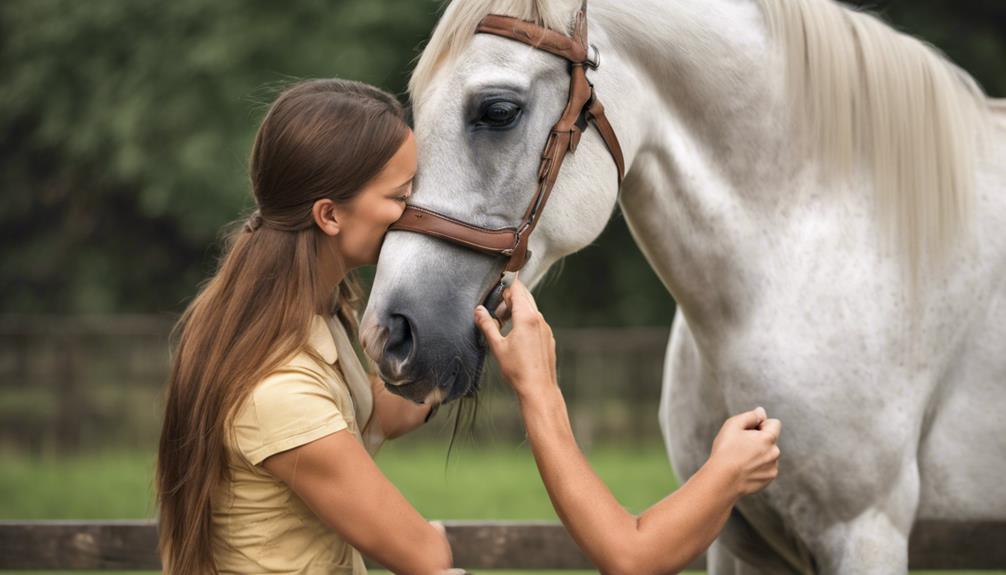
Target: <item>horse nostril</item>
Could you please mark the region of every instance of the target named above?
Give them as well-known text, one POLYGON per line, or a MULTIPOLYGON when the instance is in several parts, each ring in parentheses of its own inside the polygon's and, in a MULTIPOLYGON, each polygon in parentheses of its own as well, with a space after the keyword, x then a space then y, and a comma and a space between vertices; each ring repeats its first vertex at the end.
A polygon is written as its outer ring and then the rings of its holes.
POLYGON ((410 356, 414 347, 414 343, 413 332, 411 324, 405 316, 398 314, 392 314, 389 319, 388 328, 388 338, 385 350, 385 355, 394 360, 400 363, 404 363, 410 356))

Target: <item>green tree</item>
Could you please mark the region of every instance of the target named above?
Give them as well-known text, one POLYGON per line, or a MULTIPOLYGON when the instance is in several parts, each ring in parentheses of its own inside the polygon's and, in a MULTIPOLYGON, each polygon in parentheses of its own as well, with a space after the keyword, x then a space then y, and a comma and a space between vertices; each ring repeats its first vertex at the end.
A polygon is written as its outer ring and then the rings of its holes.
POLYGON ((0 152, 4 191, 0 199, 1 256, 0 311, 56 313, 177 310, 213 265, 215 239, 220 226, 249 204, 245 159, 260 115, 273 93, 268 88, 297 78, 343 76, 370 82, 400 93, 416 49, 435 21, 434 5, 408 0, 277 3, 269 1, 220 0, 130 1, 23 0, 0 3, 0 66, 6 76, 0 96, 0 120, 5 137, 0 152))

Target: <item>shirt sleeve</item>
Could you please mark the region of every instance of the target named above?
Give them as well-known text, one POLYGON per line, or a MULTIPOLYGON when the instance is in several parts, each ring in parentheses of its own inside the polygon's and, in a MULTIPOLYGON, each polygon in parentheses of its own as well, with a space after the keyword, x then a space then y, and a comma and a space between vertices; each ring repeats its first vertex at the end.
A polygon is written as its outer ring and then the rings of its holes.
POLYGON ((270 456, 308 443, 347 428, 347 423, 329 387, 321 378, 305 372, 290 370, 272 374, 259 383, 235 414, 233 422, 234 438, 237 450, 253 465, 257 465, 270 456))

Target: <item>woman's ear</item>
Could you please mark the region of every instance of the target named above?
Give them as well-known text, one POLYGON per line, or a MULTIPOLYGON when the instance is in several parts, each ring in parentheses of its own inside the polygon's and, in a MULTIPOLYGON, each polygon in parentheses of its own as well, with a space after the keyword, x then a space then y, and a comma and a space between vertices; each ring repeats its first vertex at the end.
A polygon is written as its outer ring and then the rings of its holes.
POLYGON ((312 215, 315 222, 322 232, 329 236, 335 236, 340 232, 341 226, 336 204, 332 199, 325 198, 315 201, 312 207, 312 215))

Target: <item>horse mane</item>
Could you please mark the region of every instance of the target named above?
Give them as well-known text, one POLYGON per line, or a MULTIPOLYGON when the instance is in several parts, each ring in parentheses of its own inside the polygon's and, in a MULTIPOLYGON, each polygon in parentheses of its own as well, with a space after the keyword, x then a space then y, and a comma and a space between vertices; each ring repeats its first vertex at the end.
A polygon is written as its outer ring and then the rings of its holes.
POLYGON ((770 28, 784 54, 788 91, 809 142, 824 161, 826 174, 850 173, 860 161, 872 170, 879 221, 888 238, 904 257, 912 280, 918 279, 927 264, 938 260, 969 233, 973 209, 975 158, 980 150, 989 111, 987 99, 975 81, 929 45, 897 31, 872 15, 842 7, 831 0, 761 0, 770 28))
MULTIPOLYGON (((760 0, 771 32, 783 52, 789 94, 799 114, 797 124, 823 162, 825 175, 852 174, 860 163, 872 171, 879 222, 887 237, 904 257, 911 278, 916 279, 928 261, 937 261, 969 233, 974 201, 974 165, 991 105, 976 82, 932 47, 899 32, 868 13, 842 7, 833 0, 760 0)), ((454 58, 469 44, 479 21, 489 13, 512 15, 567 34, 571 17, 581 0, 456 0, 448 4, 418 60, 409 83, 409 92, 415 104, 429 88, 437 69, 454 58)))
POLYGON ((506 15, 534 22, 540 26, 568 34, 572 16, 582 0, 454 0, 447 5, 433 32, 429 41, 422 51, 409 81, 409 92, 413 102, 417 102, 429 87, 436 72, 444 63, 457 57, 469 43, 479 22, 488 14, 506 15))

